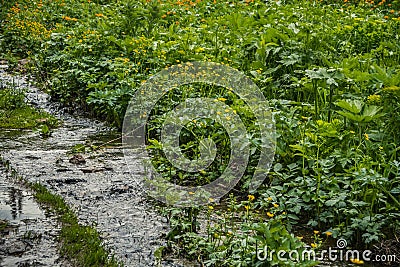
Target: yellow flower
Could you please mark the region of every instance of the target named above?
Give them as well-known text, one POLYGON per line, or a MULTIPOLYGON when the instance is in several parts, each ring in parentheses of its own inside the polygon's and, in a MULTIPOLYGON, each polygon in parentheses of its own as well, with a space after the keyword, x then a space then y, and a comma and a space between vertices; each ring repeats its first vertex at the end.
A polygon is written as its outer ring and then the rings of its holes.
POLYGON ((210 210, 213 210, 215 208, 212 206, 208 206, 209 211, 210 210))
POLYGON ((364 133, 365 140, 369 140, 369 137, 367 133, 364 133))
POLYGON ((311 243, 311 247, 314 248, 318 247, 317 246, 317 244, 313 243, 311 243))
POLYGON ((280 206, 279 205, 275 203, 272 205, 276 208, 280 206))
POLYGON ((360 264, 358 265, 364 264, 364 261, 359 259, 350 259, 351 262, 355 264, 360 264))
POLYGON ((188 192, 188 194, 192 195, 196 193, 193 192, 188 192))
POLYGON ((253 201, 255 199, 254 195, 248 195, 248 199, 249 201, 253 201))
POLYGON ((268 201, 272 201, 272 198, 270 197, 267 198, 268 201))
POLYGON ((227 100, 227 99, 221 97, 216 100, 223 102, 227 100))
POLYGON ((332 234, 332 232, 328 231, 324 233, 328 236, 331 236, 332 234))
POLYGON ((381 96, 376 94, 372 95, 369 95, 367 98, 368 101, 373 103, 378 102, 380 102, 381 98, 381 96))
POLYGON ((313 234, 319 234, 319 231, 317 230, 312 231, 315 233, 313 234))
POLYGON ((274 214, 269 212, 267 212, 267 216, 271 217, 270 218, 274 217, 274 214))
POLYGON ((356 134, 354 133, 356 132, 351 130, 350 133, 352 134, 356 134))
POLYGON ((247 206, 244 206, 247 211, 250 209, 250 206, 246 205, 247 206))

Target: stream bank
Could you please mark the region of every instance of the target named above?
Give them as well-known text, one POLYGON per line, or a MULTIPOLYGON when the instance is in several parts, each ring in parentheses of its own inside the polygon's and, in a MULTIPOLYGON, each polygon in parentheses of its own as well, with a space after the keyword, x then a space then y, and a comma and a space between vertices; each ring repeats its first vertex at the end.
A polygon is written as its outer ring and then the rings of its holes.
MULTIPOLYGON (((138 158, 138 169, 129 171, 125 163, 122 148, 117 141, 114 145, 106 146, 93 152, 84 152, 74 155, 72 149, 78 145, 82 147, 89 147, 99 139, 102 141, 115 139, 120 135, 102 123, 82 117, 70 115, 57 104, 50 102, 49 96, 30 84, 25 76, 13 76, 1 70, 0 75, 0 83, 12 83, 25 89, 29 103, 54 115, 62 121, 61 127, 53 130, 49 138, 43 138, 38 131, 22 131, 0 130, 0 154, 22 178, 31 183, 38 182, 46 187, 51 193, 60 195, 73 210, 82 224, 94 226, 101 234, 104 241, 104 245, 116 258, 127 266, 158 266, 157 259, 154 258, 154 251, 164 244, 163 237, 168 231, 168 221, 157 213, 154 206, 150 204, 144 192, 137 186, 141 180, 140 162, 138 158)), ((182 266, 178 261, 172 260, 162 262, 162 266, 182 266)), ((191 266, 188 262, 184 266, 191 266)))

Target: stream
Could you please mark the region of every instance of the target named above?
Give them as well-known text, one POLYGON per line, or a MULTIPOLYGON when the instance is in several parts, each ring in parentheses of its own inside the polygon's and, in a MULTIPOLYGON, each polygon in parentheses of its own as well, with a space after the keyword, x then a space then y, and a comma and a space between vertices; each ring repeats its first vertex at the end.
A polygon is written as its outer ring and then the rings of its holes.
MULTIPOLYGON (((153 206, 138 186, 142 174, 139 161, 137 170, 128 170, 118 138, 121 134, 99 122, 68 113, 56 103, 50 102, 49 96, 30 84, 25 76, 13 76, 0 69, 0 84, 11 83, 27 90, 27 101, 34 106, 43 109, 59 118, 63 122, 60 127, 53 130, 50 137, 43 139, 38 131, 0 130, 0 154, 20 176, 31 182, 39 182, 52 192, 63 197, 77 215, 81 223, 95 226, 104 240, 104 245, 119 260, 127 266, 156 266, 156 261, 153 255, 155 250, 164 244, 163 237, 168 231, 168 221, 158 214, 153 206), (81 153, 79 157, 71 155, 71 148, 78 144, 88 146, 114 139, 118 140, 94 152, 81 153)), ((55 219, 48 215, 36 204, 31 196, 8 178, 4 171, 0 171, 0 220, 9 220, 15 228, 30 231, 30 227, 37 227, 32 231, 39 231, 42 240, 50 242, 42 246, 46 255, 32 253, 37 257, 30 262, 45 258, 50 260, 40 262, 40 266, 69 266, 59 262, 56 239, 59 228, 55 219), (26 219, 37 220, 37 224, 26 223, 26 219)), ((0 266, 37 266, 35 265, 18 265, 12 262, 12 253, 3 253, 3 259, 0 248, 0 266)), ((161 266, 195 266, 191 264, 172 259, 162 262, 161 266)))
MULTIPOLYGON (((177 259, 168 259, 158 264, 154 256, 154 251, 161 246, 165 245, 163 237, 169 232, 168 220, 158 214, 153 203, 140 188, 142 173, 140 159, 131 159, 137 161, 137 169, 127 168, 120 141, 120 133, 100 122, 80 116, 77 111, 64 109, 57 103, 51 102, 49 96, 30 84, 27 77, 7 74, 0 65, 0 86, 10 83, 26 90, 27 101, 37 108, 43 109, 59 118, 62 122, 61 126, 53 130, 50 137, 43 138, 38 131, 28 131, 0 129, 0 158, 8 162, 18 175, 31 182, 39 182, 53 193, 60 195, 75 212, 82 224, 95 226, 102 236, 104 245, 116 259, 128 266, 140 267, 145 266, 200 266, 197 264, 177 259), (102 146, 101 148, 91 152, 72 153, 72 148, 79 144, 83 147, 102 146)), ((31 193, 24 188, 0 165, 0 266, 72 266, 59 255, 57 238, 61 227, 54 216, 39 206, 35 201, 31 193), (2 227, 6 221, 8 226, 2 227)), ((318 266, 355 266, 347 263, 336 264, 328 262, 318 266)))

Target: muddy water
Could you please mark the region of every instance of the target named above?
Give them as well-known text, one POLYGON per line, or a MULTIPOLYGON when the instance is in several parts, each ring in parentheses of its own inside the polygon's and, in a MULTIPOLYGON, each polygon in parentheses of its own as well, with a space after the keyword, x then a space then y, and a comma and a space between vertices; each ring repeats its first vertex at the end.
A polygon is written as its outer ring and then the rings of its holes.
MULTIPOLYGON (((5 73, 0 73, 0 79, 3 83, 11 82, 27 89, 29 102, 54 114, 63 121, 62 126, 54 130, 49 138, 42 138, 39 133, 34 131, 26 132, 4 131, 0 133, 0 153, 2 157, 9 161, 14 169, 26 179, 32 182, 40 182, 54 193, 60 194, 75 211, 82 223, 93 225, 99 230, 104 240, 104 245, 120 260, 124 262, 126 266, 158 266, 153 254, 156 249, 163 244, 162 236, 168 232, 168 225, 165 219, 158 215, 139 186, 142 173, 138 163, 138 170, 128 170, 122 152, 121 146, 117 145, 104 147, 94 152, 81 153, 79 157, 73 156, 70 149, 79 143, 88 147, 108 139, 112 139, 119 134, 100 123, 84 118, 70 115, 51 103, 48 96, 29 84, 24 77, 13 77, 5 73)), ((178 263, 175 259, 167 262, 163 262, 161 266, 195 266, 188 263, 178 263)))

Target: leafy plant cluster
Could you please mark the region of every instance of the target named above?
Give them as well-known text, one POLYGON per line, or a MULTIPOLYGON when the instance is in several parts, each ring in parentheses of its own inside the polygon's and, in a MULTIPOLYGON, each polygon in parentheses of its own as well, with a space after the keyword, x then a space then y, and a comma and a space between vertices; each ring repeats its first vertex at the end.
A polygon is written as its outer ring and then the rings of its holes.
MULTIPOLYGON (((398 154, 400 122, 400 49, 398 33, 400 22, 394 15, 386 19, 379 8, 371 10, 368 4, 357 5, 340 1, 293 1, 289 3, 256 1, 121 1, 45 0, 39 1, 20 1, 9 9, 0 42, 5 51, 33 60, 32 70, 54 98, 69 104, 87 107, 95 114, 120 126, 129 100, 137 88, 153 74, 166 67, 188 61, 212 61, 229 65, 242 71, 256 83, 269 101, 276 121, 277 138, 275 162, 265 184, 254 193, 254 199, 243 200, 260 151, 255 117, 238 97, 227 89, 200 85, 181 87, 167 93, 155 108, 148 125, 148 140, 154 166, 168 179, 180 185, 200 185, 213 180, 224 170, 230 154, 229 137, 218 122, 208 119, 200 119, 187 124, 180 137, 180 148, 188 159, 200 157, 199 139, 212 138, 219 152, 216 162, 206 171, 195 174, 179 172, 171 166, 162 151, 160 128, 167 112, 188 97, 211 97, 229 106, 229 113, 239 114, 251 136, 252 155, 245 179, 235 190, 238 200, 225 200, 226 207, 218 210, 215 206, 188 211, 177 209, 169 210, 173 228, 168 249, 199 260, 211 266, 233 265, 242 260, 245 266, 256 266, 255 252, 260 245, 278 246, 283 242, 287 250, 292 247, 301 250, 304 246, 289 233, 304 228, 310 232, 329 233, 329 238, 344 238, 356 246, 371 246, 380 240, 393 238, 399 234, 400 203, 399 158, 398 154), (198 224, 202 216, 204 223, 200 229, 198 224), (286 241, 279 240, 278 236, 284 236, 286 241), (229 222, 235 222, 234 226, 228 227, 229 222), (222 220, 210 220, 214 216, 222 220)), ((311 244, 317 249, 322 243, 314 238, 311 244)), ((394 9, 397 2, 391 1, 394 9)))

